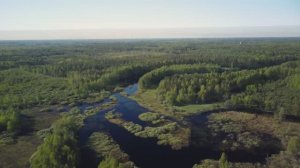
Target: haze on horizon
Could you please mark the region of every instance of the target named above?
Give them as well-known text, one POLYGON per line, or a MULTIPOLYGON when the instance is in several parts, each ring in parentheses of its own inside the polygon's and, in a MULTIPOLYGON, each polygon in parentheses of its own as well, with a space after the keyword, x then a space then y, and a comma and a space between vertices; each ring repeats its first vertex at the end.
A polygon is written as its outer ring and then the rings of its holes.
POLYGON ((0 40, 55 39, 108 39, 131 38, 184 38, 237 37, 300 37, 300 0, 188 0, 91 0, 53 0, 49 1, 45 0, 1 0, 0 5, 0 40))

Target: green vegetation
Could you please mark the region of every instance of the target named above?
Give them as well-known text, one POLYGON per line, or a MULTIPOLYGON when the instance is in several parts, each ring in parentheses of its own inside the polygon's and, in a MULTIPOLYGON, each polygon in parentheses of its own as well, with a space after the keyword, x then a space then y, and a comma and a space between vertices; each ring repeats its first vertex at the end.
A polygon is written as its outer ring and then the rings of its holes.
POLYGON ((198 114, 210 111, 219 110, 224 109, 224 103, 222 102, 217 102, 219 103, 203 104, 193 104, 178 106, 174 106, 176 110, 176 112, 182 116, 191 116, 195 114, 198 114))
POLYGON ((209 104, 193 104, 176 106, 172 106, 168 104, 165 104, 161 103, 157 94, 157 90, 151 89, 152 90, 148 90, 141 92, 140 92, 135 95, 130 98, 132 98, 138 102, 138 103, 154 112, 167 116, 181 120, 184 117, 189 116, 200 113, 210 111, 223 109, 224 107, 224 103, 222 102, 213 103, 209 104))
POLYGON ((119 125, 123 127, 128 131, 134 134, 135 133, 136 133, 142 130, 144 128, 141 125, 126 121, 121 118, 123 116, 119 113, 113 113, 112 111, 105 113, 105 118, 109 120, 111 122, 115 124, 119 125))
POLYGON ((152 116, 158 115, 159 117, 159 114, 155 114, 150 112, 142 114, 138 117, 148 120, 148 122, 156 124, 160 122, 159 126, 153 127, 148 126, 142 127, 141 125, 131 122, 123 120, 121 115, 118 113, 108 112, 105 116, 110 122, 118 125, 123 127, 124 128, 128 131, 136 136, 144 138, 156 138, 158 139, 157 144, 162 145, 169 145, 174 149, 178 150, 184 147, 189 145, 190 141, 190 129, 186 127, 181 126, 176 122, 172 122, 168 120, 161 118, 159 120, 149 120, 149 116, 154 117, 152 116))
POLYGON ((244 150, 249 151, 261 148, 266 150, 273 149, 281 149, 281 143, 278 139, 283 137, 278 134, 271 132, 274 128, 272 126, 266 126, 264 125, 270 123, 275 124, 275 121, 265 117, 257 117, 256 115, 252 114, 233 112, 226 112, 222 113, 217 113, 209 115, 209 120, 206 127, 198 128, 207 134, 207 135, 200 134, 200 142, 208 142, 212 145, 217 149, 226 151, 228 150, 232 151, 237 150, 244 150), (257 122, 261 123, 261 127, 256 126, 255 123, 259 123, 257 122), (202 138, 208 138, 205 140, 202 138), (264 126, 267 128, 262 128, 264 126))
POLYGON ((153 90, 147 90, 142 92, 138 92, 137 94, 132 96, 131 98, 132 98, 138 102, 138 103, 152 111, 168 116, 174 117, 178 117, 177 116, 174 112, 175 112, 173 107, 169 106, 170 105, 160 103, 159 99, 157 97, 156 90, 152 89, 153 90))
MULTIPOLYGON (((172 105, 193 104, 199 104, 215 102, 222 101, 229 99, 231 95, 236 93, 243 92, 247 87, 247 90, 257 90, 256 87, 258 87, 265 83, 274 81, 285 78, 289 75, 293 75, 299 71, 299 62, 291 62, 272 67, 259 69, 255 70, 248 70, 233 72, 216 73, 204 74, 180 75, 175 75, 171 77, 168 77, 161 81, 158 88, 158 94, 162 100, 162 101, 172 105)), ((253 105, 253 103, 249 103, 247 104, 253 105)))
POLYGON ((229 163, 228 163, 226 154, 223 152, 220 159, 219 160, 219 167, 222 168, 229 168, 229 163))
MULTIPOLYGON (((24 167, 29 164, 29 160, 31 156, 36 150, 38 146, 42 143, 42 139, 40 139, 36 133, 37 131, 45 129, 50 127, 53 122, 59 118, 59 113, 56 111, 45 111, 41 112, 41 107, 35 107, 30 109, 19 109, 20 112, 22 112, 21 117, 21 128, 16 135, 14 132, 13 135, 4 131, 1 134, 1 140, 5 142, 0 145, 0 167, 14 168, 15 167, 24 167), (32 133, 30 130, 27 129, 32 129, 32 133)), ((54 106, 52 105, 47 107, 53 109, 59 108, 61 106, 54 106)))
MULTIPOLYGON (((31 167, 67 167, 78 167, 79 160, 80 154, 80 149, 78 143, 78 134, 79 130, 82 126, 85 119, 99 111, 99 110, 111 108, 115 104, 111 103, 105 103, 93 109, 86 110, 84 114, 77 108, 73 108, 67 113, 63 113, 61 118, 54 122, 50 128, 45 129, 38 132, 38 136, 43 139, 43 143, 39 146, 37 150, 32 156, 30 160, 31 167)), ((92 140, 97 139, 100 143, 103 139, 104 144, 108 140, 108 136, 100 134, 100 136, 95 135, 95 137, 91 136, 91 140, 96 147, 98 145, 92 140)))
POLYGON ((71 117, 64 117, 55 122, 52 131, 52 133, 45 137, 44 142, 33 155, 31 159, 31 167, 35 168, 52 167, 64 168, 65 167, 75 168, 78 164, 79 152, 77 135, 77 131, 80 126, 75 122, 77 118, 71 117))
POLYGON ((105 118, 109 120, 112 119, 117 119, 121 117, 121 114, 119 113, 115 113, 112 111, 110 111, 105 114, 105 118))
POLYGON ((300 99, 299 84, 299 61, 294 61, 283 64, 254 70, 246 70, 231 72, 199 74, 193 74, 175 75, 167 77, 160 81, 159 87, 155 90, 144 90, 133 97, 140 103, 153 111, 155 111, 166 115, 178 117, 182 116, 186 116, 205 111, 215 110, 228 108, 229 109, 261 110, 274 113, 274 116, 280 120, 284 119, 285 115, 293 115, 298 116, 300 104, 299 99, 300 99))
POLYGON ((119 164, 117 160, 111 157, 108 157, 106 158, 102 161, 100 163, 98 167, 99 168, 122 168, 124 167, 119 164))
POLYGON ((295 153, 299 152, 300 146, 300 138, 295 136, 293 137, 291 137, 288 142, 287 151, 292 154, 297 154, 295 153))
POLYGON ((157 113, 149 112, 145 112, 147 113, 144 113, 140 115, 139 116, 139 117, 142 121, 149 122, 153 124, 158 124, 164 122, 165 122, 164 117, 157 113))
POLYGON ((5 131, 7 131, 9 133, 17 133, 21 128, 20 129, 21 123, 21 119, 19 111, 17 111, 11 107, 9 108, 8 108, 6 112, 0 111, 0 132, 5 131))
MULTIPOLYGON (((291 155, 287 153, 283 152, 280 153, 280 154, 272 156, 268 159, 266 164, 256 163, 247 163, 231 162, 227 162, 226 166, 229 168, 267 168, 265 167, 272 168, 284 168, 289 167, 293 168, 298 166, 300 162, 297 156, 291 155)), ((195 168, 221 168, 220 161, 214 160, 205 159, 200 164, 196 164, 192 167, 195 168)))
POLYGON ((98 133, 93 133, 89 138, 88 146, 96 152, 98 156, 102 160, 99 165, 98 167, 105 168, 120 168, 118 167, 126 168, 130 168, 134 167, 134 163, 129 160, 129 156, 121 150, 118 144, 108 135, 103 132, 96 132, 98 133))
POLYGON ((178 125, 175 123, 171 123, 160 127, 145 127, 145 129, 144 130, 137 133, 135 134, 138 136, 147 138, 148 137, 157 137, 162 134, 166 134, 166 133, 175 131, 177 129, 178 125))
POLYGON ((146 72, 150 70, 150 67, 146 66, 136 65, 129 65, 125 66, 119 67, 114 67, 106 70, 102 76, 94 82, 91 83, 89 87, 93 90, 100 90, 105 88, 106 89, 112 90, 113 88, 117 86, 117 84, 124 83, 131 83, 136 82, 139 78, 141 76, 146 72))
POLYGON ((202 164, 195 165, 194 168, 216 167, 217 168, 226 166, 232 168, 242 168, 246 167, 253 168, 276 167, 283 168, 287 166, 290 167, 295 167, 299 164, 298 153, 300 148, 299 144, 300 124, 291 122, 279 122, 270 116, 265 116, 239 112, 225 112, 221 113, 211 114, 207 123, 192 132, 193 141, 200 143, 197 145, 209 145, 211 142, 215 148, 218 143, 221 150, 235 150, 243 149, 250 150, 256 148, 268 148, 273 150, 279 147, 285 149, 278 154, 275 154, 268 158, 266 164, 250 163, 232 163, 225 160, 223 155, 220 159, 219 162, 215 160, 205 160, 200 163, 202 164), (211 136, 215 137, 212 139, 208 138, 211 136), (203 140, 206 136, 207 140, 203 140))
MULTIPOLYGON (((179 149, 190 144, 190 137, 195 144, 211 142, 215 148, 227 150, 245 149, 250 150, 255 147, 276 148, 281 145, 283 152, 269 157, 266 165, 272 167, 292 167, 298 164, 299 136, 298 124, 285 121, 292 116, 300 116, 299 110, 300 104, 299 50, 300 46, 299 38, 292 38, 254 39, 202 39, 162 40, 64 41, 0 41, 0 167, 28 167, 28 161, 36 148, 40 145, 31 160, 32 167, 77 167, 80 160, 78 141, 78 131, 82 125, 84 120, 96 114, 100 109, 111 109, 118 98, 112 97, 112 103, 107 103, 102 106, 93 108, 94 103, 99 103, 128 84, 139 82, 139 94, 132 96, 139 103, 149 109, 150 113, 144 113, 138 117, 148 124, 143 127, 135 123, 122 120, 120 115, 112 113, 105 115, 108 119, 140 137, 152 137, 157 138, 159 144, 170 145, 175 149, 179 149), (241 113, 242 117, 236 114, 226 113, 222 116, 214 115, 210 116, 208 126, 201 128, 191 128, 183 123, 184 118, 201 112, 224 110, 226 109, 264 111, 274 114, 274 120, 269 118, 248 116, 241 113), (91 103, 84 113, 78 109, 65 112, 84 103, 91 103)), ((106 154, 102 159, 102 167, 120 167, 124 162, 106 154)), ((229 167, 242 167, 243 163, 229 163, 229 167)), ((219 167, 218 161, 203 161, 203 164, 211 163, 219 167)), ((98 137, 99 141, 105 137, 98 137)))
POLYGON ((300 90, 290 85, 293 80, 297 80, 299 77, 299 75, 292 75, 285 78, 285 79, 270 83, 267 83, 263 85, 251 85, 247 87, 245 92, 236 95, 231 97, 231 99, 226 103, 230 106, 239 108, 258 109, 274 113, 275 117, 281 120, 285 118, 283 117, 286 115, 300 116, 299 110, 300 104, 299 100, 300 90))
MULTIPOLYGON (((90 116, 94 115, 101 110, 109 109, 113 107, 115 104, 116 103, 112 101, 112 102, 103 103, 99 106, 89 109, 86 109, 83 114, 81 114, 79 109, 78 108, 75 112, 76 115, 76 112, 80 114, 80 116, 84 117, 85 118, 89 117, 90 116)), ((72 109, 71 108, 70 113, 72 113, 72 109)), ((76 109, 75 107, 74 111, 76 109)))
POLYGON ((21 69, 14 69, 12 70, 6 70, 0 72, 0 92, 1 96, 0 101, 0 108, 5 109, 10 108, 8 107, 20 108, 33 107, 31 106, 42 104, 54 104, 67 99, 73 93, 68 87, 66 80, 47 76, 39 74, 34 74, 30 72, 25 71, 21 69))
POLYGON ((162 145, 169 145, 174 149, 178 150, 184 147, 189 145, 189 130, 190 129, 181 127, 175 122, 171 122, 173 123, 169 123, 162 126, 156 127, 145 127, 142 131, 135 133, 135 135, 140 137, 147 138, 157 138, 158 140, 157 144, 162 145))
POLYGON ((163 78, 177 74, 182 74, 201 73, 216 72, 221 71, 220 67, 216 66, 216 65, 196 64, 184 64, 182 65, 178 65, 164 66, 156 69, 147 73, 140 78, 139 83, 139 87, 142 89, 148 89, 155 88, 163 78))
MULTIPOLYGON (((266 166, 259 163, 245 163, 233 162, 235 163, 229 162, 224 162, 226 163, 223 167, 225 166, 227 168, 265 168, 266 166)), ((195 168, 221 168, 220 161, 214 160, 207 159, 203 160, 200 164, 196 164, 192 167, 195 168)))

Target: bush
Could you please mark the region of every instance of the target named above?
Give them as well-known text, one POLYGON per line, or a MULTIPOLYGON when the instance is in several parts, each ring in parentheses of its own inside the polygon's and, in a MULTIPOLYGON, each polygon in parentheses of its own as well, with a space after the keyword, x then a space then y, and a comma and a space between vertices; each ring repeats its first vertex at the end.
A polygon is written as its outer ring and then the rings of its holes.
POLYGON ((143 127, 141 125, 133 123, 134 122, 124 122, 123 126, 124 126, 125 129, 134 134, 135 133, 139 132, 143 130, 143 127))
POLYGON ((9 107, 5 112, 0 110, 0 132, 3 131, 7 131, 11 133, 18 133, 20 131, 21 121, 21 117, 20 112, 11 107, 9 107))
POLYGON ((227 157, 225 153, 223 152, 220 159, 219 160, 219 167, 222 168, 229 168, 229 162, 227 161, 227 157))
POLYGON ((122 168, 122 167, 117 160, 112 157, 107 157, 102 161, 101 161, 98 167, 99 168, 122 168))
POLYGON ((295 136, 293 137, 291 137, 288 142, 287 151, 292 154, 295 154, 300 151, 300 138, 295 136))
POLYGON ((159 119, 160 115, 158 113, 146 112, 140 115, 139 116, 140 119, 144 121, 150 121, 151 123, 151 121, 159 119))

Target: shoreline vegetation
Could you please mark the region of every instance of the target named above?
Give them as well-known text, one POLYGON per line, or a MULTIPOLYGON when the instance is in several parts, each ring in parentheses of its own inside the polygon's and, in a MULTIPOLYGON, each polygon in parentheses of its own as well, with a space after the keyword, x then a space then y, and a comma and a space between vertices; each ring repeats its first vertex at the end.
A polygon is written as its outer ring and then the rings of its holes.
POLYGON ((98 167, 110 167, 108 166, 112 164, 117 168, 134 168, 135 164, 131 161, 129 160, 129 156, 121 150, 119 145, 110 137, 110 135, 104 132, 94 132, 89 138, 88 143, 88 147, 96 152, 97 157, 101 160, 103 160, 99 163, 98 167))
POLYGON ((118 113, 114 113, 111 111, 107 113, 106 112, 105 118, 110 122, 117 125, 122 127, 128 131, 136 136, 143 138, 156 138, 157 140, 157 144, 160 145, 170 145, 172 149, 177 150, 178 150, 189 145, 190 141, 190 130, 188 127, 179 125, 177 122, 173 122, 162 117, 158 116, 153 117, 153 115, 155 115, 158 113, 152 113, 148 112, 148 114, 144 113, 138 116, 140 117, 142 121, 149 122, 149 126, 144 126, 144 127, 138 124, 122 119, 122 115, 118 113))
MULTIPOLYGON (((46 167, 55 167, 58 165, 63 165, 69 167, 76 167, 79 163, 80 149, 78 145, 79 141, 79 131, 83 126, 86 119, 102 111, 108 110, 114 106, 115 102, 111 101, 111 102, 104 103, 94 108, 85 110, 83 114, 78 108, 74 108, 67 112, 63 113, 59 119, 53 123, 51 127, 41 131, 37 133, 42 140, 43 138, 43 143, 39 146, 36 152, 32 154, 30 161, 31 168, 46 167), (53 160, 49 160, 49 155, 50 157, 53 160)), ((91 135, 88 140, 87 145, 91 150, 95 151, 97 158, 102 161, 99 163, 99 167, 104 167, 113 163, 114 166, 128 168, 134 168, 134 163, 129 160, 129 156, 121 150, 117 143, 107 134, 106 135, 105 130, 101 130, 100 132, 96 132, 91 135)))
POLYGON ((138 93, 129 97, 136 101, 143 106, 150 110, 167 116, 174 117, 177 119, 180 119, 194 115, 200 114, 205 112, 217 110, 221 110, 225 109, 224 107, 224 103, 220 102, 208 104, 194 104, 179 106, 173 106, 166 104, 161 103, 157 95, 157 91, 153 89, 149 90, 146 90, 138 91, 138 93))

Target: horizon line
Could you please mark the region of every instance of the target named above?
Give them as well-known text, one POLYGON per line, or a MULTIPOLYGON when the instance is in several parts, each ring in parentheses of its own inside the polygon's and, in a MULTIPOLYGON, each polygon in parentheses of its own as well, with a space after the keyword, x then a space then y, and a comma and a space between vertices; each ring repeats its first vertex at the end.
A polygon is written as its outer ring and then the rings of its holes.
POLYGON ((176 28, 136 28, 132 29, 130 28, 100 29, 78 29, 44 30, 0 30, 0 40, 61 40, 65 39, 69 40, 92 39, 166 39, 170 38, 174 39, 179 38, 243 38, 286 37, 300 37, 300 26, 296 25, 294 26, 258 26, 236 27, 198 27, 176 28))
POLYGON ((156 30, 175 29, 208 29, 212 28, 217 29, 238 28, 272 28, 295 27, 300 27, 300 25, 266 25, 252 26, 248 25, 250 26, 208 26, 182 27, 136 27, 138 28, 133 27, 115 28, 84 28, 76 29, 78 28, 69 29, 63 28, 65 29, 9 29, 11 30, 6 29, 0 30, 0 32, 3 31, 76 31, 95 30, 153 30, 151 29, 156 30))
POLYGON ((265 36, 267 37, 261 36, 256 37, 252 36, 251 37, 247 36, 242 36, 240 37, 181 37, 171 37, 153 38, 111 38, 103 39, 105 38, 93 39, 50 39, 23 39, 17 40, 19 39, 5 40, 1 40, 0 38, 0 42, 4 42, 23 41, 129 41, 142 40, 140 41, 147 40, 198 40, 203 40, 222 39, 284 39, 289 38, 296 39, 300 39, 300 36, 265 36))

